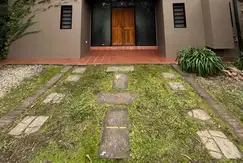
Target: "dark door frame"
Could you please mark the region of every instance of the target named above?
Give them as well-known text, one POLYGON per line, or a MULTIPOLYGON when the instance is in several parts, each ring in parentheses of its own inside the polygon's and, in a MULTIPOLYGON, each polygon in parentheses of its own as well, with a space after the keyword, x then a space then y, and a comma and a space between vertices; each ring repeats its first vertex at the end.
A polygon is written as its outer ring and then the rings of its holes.
MULTIPOLYGON (((134 6, 112 6, 112 5, 109 7, 110 11, 110 44, 107 44, 107 46, 112 46, 112 8, 134 8, 134 22, 135 28, 134 26, 135 34, 134 38, 135 40, 135 45, 129 45, 132 46, 137 46, 137 33, 136 35, 137 30, 136 21, 137 23, 136 16, 136 8, 134 3, 134 6)), ((155 30, 154 28, 155 32, 155 46, 157 46, 157 37, 156 22, 157 21, 156 18, 156 11, 154 13, 155 22, 154 20, 155 30)), ((92 29, 92 24, 93 12, 94 8, 92 6, 91 9, 91 31, 92 29)), ((154 4, 154 10, 156 10, 156 4, 154 2, 153 6, 154 4)), ((92 30, 91 32, 91 47, 92 45, 92 30)), ((95 45, 98 46, 104 46, 102 45, 95 45)), ((121 45, 119 46, 123 46, 125 45, 121 45)), ((135 2, 137 0, 133 1, 135 2)), ((115 45, 118 46, 120 45, 115 45)))

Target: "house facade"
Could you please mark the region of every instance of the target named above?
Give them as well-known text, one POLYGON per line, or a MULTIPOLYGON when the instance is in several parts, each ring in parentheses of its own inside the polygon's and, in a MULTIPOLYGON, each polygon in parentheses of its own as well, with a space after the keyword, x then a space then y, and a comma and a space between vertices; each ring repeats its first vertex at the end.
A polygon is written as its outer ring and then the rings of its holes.
MULTIPOLYGON (((180 49, 190 46, 207 47, 216 51, 218 55, 231 57, 239 54, 234 18, 234 9, 232 0, 73 0, 69 1, 52 1, 48 4, 35 6, 49 9, 37 13, 34 18, 37 23, 30 27, 28 30, 33 31, 38 30, 38 33, 26 35, 11 44, 9 52, 8 58, 23 59, 65 58, 73 58, 78 59, 89 54, 91 47, 129 46, 146 46, 157 47, 162 57, 174 59, 180 49)), ((238 12, 242 12, 240 6, 238 12)))

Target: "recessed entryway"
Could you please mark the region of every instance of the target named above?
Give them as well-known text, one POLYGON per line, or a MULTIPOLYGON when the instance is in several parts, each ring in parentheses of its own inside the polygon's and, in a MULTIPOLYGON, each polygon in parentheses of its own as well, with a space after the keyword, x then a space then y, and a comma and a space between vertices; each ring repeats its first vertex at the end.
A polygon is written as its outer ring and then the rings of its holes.
POLYGON ((91 46, 156 46, 156 28, 155 17, 156 11, 155 5, 156 1, 152 0, 135 1, 135 0, 97 0, 92 3, 91 31, 91 46))

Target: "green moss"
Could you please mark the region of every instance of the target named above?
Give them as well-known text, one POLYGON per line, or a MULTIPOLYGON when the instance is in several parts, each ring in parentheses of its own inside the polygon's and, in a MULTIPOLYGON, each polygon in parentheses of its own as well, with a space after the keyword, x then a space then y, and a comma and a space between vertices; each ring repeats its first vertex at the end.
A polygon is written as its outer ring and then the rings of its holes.
MULTIPOLYGON (((93 162, 98 163, 109 162, 128 162, 135 163, 139 162, 143 163, 158 162, 188 162, 191 160, 194 162, 217 162, 210 157, 196 135, 197 130, 209 129, 223 129, 232 141, 236 142, 236 138, 218 117, 214 116, 211 109, 183 80, 170 66, 154 65, 137 65, 134 72, 128 73, 129 79, 129 88, 126 90, 112 89, 112 81, 114 77, 114 73, 105 73, 106 66, 88 66, 88 70, 83 74, 80 81, 72 84, 63 82, 69 73, 54 87, 40 99, 32 109, 25 113, 25 115, 49 115, 50 118, 42 129, 37 133, 31 135, 24 140, 9 140, 8 144, 12 145, 5 152, 10 151, 14 148, 18 154, 10 161, 29 162, 41 162, 50 161, 54 163, 66 162, 73 163, 93 162), (129 131, 131 147, 131 158, 128 160, 106 160, 100 159, 98 155, 101 136, 102 124, 107 110, 113 107, 124 107, 129 109, 129 131), (110 92, 113 91, 128 91, 137 93, 137 98, 133 104, 129 105, 101 105, 97 103, 97 95, 101 92, 110 92), (175 92, 170 89, 166 83, 170 80, 164 79, 159 75, 164 71, 174 72, 179 77, 174 81, 180 81, 184 83, 188 91, 182 92, 175 92), (202 108, 209 112, 213 117, 212 122, 201 122, 188 117, 186 112, 194 108, 202 108), (42 100, 51 92, 62 92, 68 94, 61 104, 53 104, 43 105, 42 100)), ((226 160, 221 160, 220 162, 226 162, 226 160)))

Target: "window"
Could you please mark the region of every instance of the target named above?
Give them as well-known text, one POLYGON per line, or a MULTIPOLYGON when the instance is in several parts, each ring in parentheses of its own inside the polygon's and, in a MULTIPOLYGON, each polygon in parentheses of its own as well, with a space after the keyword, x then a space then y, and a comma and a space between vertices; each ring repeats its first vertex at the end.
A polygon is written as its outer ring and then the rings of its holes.
POLYGON ((185 4, 183 3, 174 3, 173 6, 174 23, 174 27, 177 28, 186 28, 186 21, 185 8, 185 4))
POLYGON ((68 6, 64 5, 66 6, 61 6, 61 18, 60 29, 71 29, 72 27, 72 6, 68 6))

